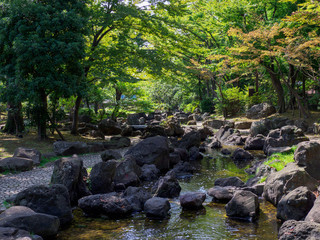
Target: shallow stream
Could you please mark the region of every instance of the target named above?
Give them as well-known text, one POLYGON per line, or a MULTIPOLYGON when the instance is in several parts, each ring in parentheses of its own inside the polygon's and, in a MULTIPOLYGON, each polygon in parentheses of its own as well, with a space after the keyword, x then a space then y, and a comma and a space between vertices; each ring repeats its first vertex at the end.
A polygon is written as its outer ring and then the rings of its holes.
MULTIPOLYGON (((79 240, 126 239, 130 240, 141 239, 150 239, 150 240, 163 239, 173 240, 184 239, 258 239, 262 240, 277 239, 277 235, 279 224, 276 218, 276 210, 270 203, 260 200, 260 215, 258 221, 254 223, 244 222, 229 219, 226 215, 224 204, 211 203, 211 197, 207 196, 203 209, 198 211, 183 211, 180 206, 178 198, 171 200, 171 216, 166 220, 159 221, 146 219, 144 214, 139 213, 130 218, 121 220, 96 219, 83 217, 81 210, 75 210, 74 213, 75 218, 72 225, 67 229, 60 232, 57 239, 60 240, 68 240, 75 239, 79 240)), ((231 159, 223 157, 216 151, 209 153, 210 157, 204 158, 201 162, 201 170, 188 179, 180 180, 180 184, 182 188, 181 194, 192 191, 199 191, 206 192, 209 188, 213 187, 215 179, 223 177, 238 176, 244 180, 247 176, 243 169, 238 169, 231 159)))

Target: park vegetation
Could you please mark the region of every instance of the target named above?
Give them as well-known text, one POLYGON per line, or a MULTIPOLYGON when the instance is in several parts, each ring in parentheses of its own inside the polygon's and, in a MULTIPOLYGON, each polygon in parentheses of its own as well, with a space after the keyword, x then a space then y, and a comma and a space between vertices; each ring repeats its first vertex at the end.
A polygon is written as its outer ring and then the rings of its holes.
POLYGON ((16 134, 23 132, 26 125, 36 126, 40 140, 47 138, 47 130, 58 131, 57 124, 68 115, 72 120, 72 133, 77 135, 79 115, 89 115, 96 121, 109 117, 114 119, 132 112, 151 112, 157 110, 175 111, 180 110, 191 112, 198 108, 203 112, 213 112, 228 117, 237 115, 257 103, 268 102, 274 105, 280 114, 291 109, 298 109, 301 117, 310 117, 310 110, 317 110, 319 106, 320 72, 320 2, 311 0, 192 0, 168 0, 129 1, 115 0, 1 0, 0 8, 0 109, 7 114, 5 132, 16 134))

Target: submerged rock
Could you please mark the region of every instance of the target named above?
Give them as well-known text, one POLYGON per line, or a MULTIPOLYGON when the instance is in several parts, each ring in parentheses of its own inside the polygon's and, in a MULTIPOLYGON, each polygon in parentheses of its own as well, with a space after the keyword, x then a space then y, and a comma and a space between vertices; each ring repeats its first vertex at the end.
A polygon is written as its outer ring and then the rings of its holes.
POLYGON ((147 200, 144 205, 144 211, 147 217, 151 219, 162 219, 167 217, 170 209, 171 207, 169 202, 168 199, 164 198, 156 197, 154 197, 147 200))
POLYGON ((112 193, 102 194, 93 195, 81 198, 78 203, 79 207, 89 216, 96 217, 106 216, 113 219, 119 219, 127 217, 131 214, 133 210, 132 206, 126 198, 121 198, 117 193, 113 192, 112 193))
POLYGON ((202 203, 204 202, 206 198, 206 194, 205 193, 197 192, 189 192, 191 193, 187 193, 180 196, 180 203, 181 207, 185 209, 196 210, 202 207, 202 203))

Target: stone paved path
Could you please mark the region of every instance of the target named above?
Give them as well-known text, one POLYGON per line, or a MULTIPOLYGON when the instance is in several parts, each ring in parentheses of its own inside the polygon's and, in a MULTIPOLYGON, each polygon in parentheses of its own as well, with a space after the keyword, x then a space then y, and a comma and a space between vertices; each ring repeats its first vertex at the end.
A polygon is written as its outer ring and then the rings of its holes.
MULTIPOLYGON (((3 201, 9 197, 20 192, 29 187, 33 185, 44 184, 49 184, 53 170, 53 164, 52 166, 41 168, 34 168, 33 170, 19 173, 17 174, 11 174, 0 176, 0 211, 4 209, 3 201)), ((101 161, 100 154, 93 154, 89 155, 78 156, 83 160, 84 165, 86 168, 91 167, 97 163, 101 161)))

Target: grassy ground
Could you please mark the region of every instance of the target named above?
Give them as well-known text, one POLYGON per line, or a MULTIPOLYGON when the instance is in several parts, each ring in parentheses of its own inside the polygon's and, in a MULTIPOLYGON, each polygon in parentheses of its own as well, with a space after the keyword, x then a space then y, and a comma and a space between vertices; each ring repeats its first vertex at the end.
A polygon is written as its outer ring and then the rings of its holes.
MULTIPOLYGON (((33 148, 37 149, 42 153, 49 153, 54 151, 52 146, 54 141, 60 139, 56 132, 53 136, 51 133, 48 133, 48 139, 44 140, 38 140, 37 135, 35 129, 30 129, 28 133, 23 134, 23 138, 15 137, 17 136, 7 134, 0 132, 0 158, 8 157, 12 156, 16 148, 20 147, 33 148)), ((82 136, 77 136, 71 135, 69 131, 64 131, 66 132, 61 132, 67 141, 80 141, 87 142, 102 141, 100 140, 82 136)))

